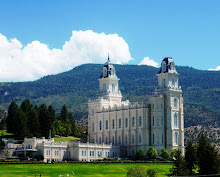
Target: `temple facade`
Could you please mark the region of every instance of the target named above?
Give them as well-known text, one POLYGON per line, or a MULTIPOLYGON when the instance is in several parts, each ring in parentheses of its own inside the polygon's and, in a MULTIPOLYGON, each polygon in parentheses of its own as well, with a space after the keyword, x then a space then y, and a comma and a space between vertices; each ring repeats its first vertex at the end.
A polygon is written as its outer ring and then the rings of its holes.
POLYGON ((179 74, 176 70, 175 63, 171 57, 165 57, 162 62, 160 69, 157 75, 158 77, 158 83, 154 95, 151 96, 148 102, 136 103, 132 104, 127 100, 122 102, 122 95, 119 88, 119 78, 117 77, 115 68, 108 58, 108 60, 103 67, 99 81, 99 91, 96 100, 89 100, 88 105, 89 109, 88 122, 88 140, 90 143, 105 144, 111 144, 112 146, 116 146, 120 148, 120 157, 134 157, 137 149, 142 149, 147 151, 150 146, 154 147, 159 153, 162 147, 164 147, 170 152, 173 148, 180 149, 184 152, 184 126, 183 103, 182 91, 178 81, 179 74))

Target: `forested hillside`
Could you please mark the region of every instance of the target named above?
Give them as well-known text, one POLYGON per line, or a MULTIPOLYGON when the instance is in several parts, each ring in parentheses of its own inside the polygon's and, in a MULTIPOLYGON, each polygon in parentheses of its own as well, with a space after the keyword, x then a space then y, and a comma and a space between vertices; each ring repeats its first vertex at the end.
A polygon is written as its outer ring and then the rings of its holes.
MULTIPOLYGON (((100 77, 103 65, 95 64, 85 64, 75 68, 70 71, 55 75, 47 76, 32 82, 6 83, 1 83, 0 90, 1 97, 0 98, 0 109, 7 109, 10 102, 14 99, 17 103, 29 98, 33 104, 40 104, 44 103, 48 105, 52 104, 56 111, 60 110, 65 103, 69 111, 71 111, 76 119, 83 117, 87 117, 87 102, 89 98, 95 98, 98 90, 98 78, 100 77)), ((219 126, 220 112, 220 72, 198 70, 188 67, 177 67, 177 71, 180 73, 179 82, 183 89, 185 120, 185 126, 187 127, 193 125, 210 125, 219 126)), ((140 102, 146 100, 152 94, 153 94, 157 84, 157 78, 156 74, 160 69, 148 66, 128 65, 114 65, 116 69, 117 74, 120 79, 120 89, 123 95, 124 100, 129 99, 131 102, 136 101, 140 102)))

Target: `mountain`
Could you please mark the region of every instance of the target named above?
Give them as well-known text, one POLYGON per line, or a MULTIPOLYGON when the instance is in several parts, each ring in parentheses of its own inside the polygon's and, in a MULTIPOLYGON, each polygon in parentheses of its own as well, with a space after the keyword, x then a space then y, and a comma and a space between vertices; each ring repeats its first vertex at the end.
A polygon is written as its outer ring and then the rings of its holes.
MULTIPOLYGON (((60 110, 64 103, 73 114, 76 119, 83 117, 87 117, 87 103, 89 98, 95 99, 99 84, 97 79, 100 77, 103 65, 95 64, 85 64, 74 68, 72 70, 60 74, 47 76, 32 82, 20 82, 12 83, 14 82, 0 83, 0 109, 7 109, 8 106, 13 99, 18 103, 27 98, 31 100, 32 104, 38 104, 46 103, 47 105, 52 104, 56 110, 60 110)), ((220 110, 220 71, 205 71, 183 66, 177 66, 177 70, 180 75, 179 82, 183 90, 185 121, 185 127, 197 125, 211 126, 219 126, 220 110)), ((140 66, 136 65, 114 65, 117 71, 117 75, 120 79, 120 88, 124 100, 128 99, 132 102, 141 102, 148 99, 149 95, 153 94, 157 84, 157 74, 160 69, 143 65, 140 66)))

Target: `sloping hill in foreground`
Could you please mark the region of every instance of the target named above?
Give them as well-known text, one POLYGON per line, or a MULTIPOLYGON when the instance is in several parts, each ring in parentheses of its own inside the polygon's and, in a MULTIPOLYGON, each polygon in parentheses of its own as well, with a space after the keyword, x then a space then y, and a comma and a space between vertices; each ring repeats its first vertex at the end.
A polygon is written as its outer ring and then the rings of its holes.
MULTIPOLYGON (((95 64, 85 64, 74 68, 70 71, 55 75, 47 76, 32 82, 4 83, 0 83, 0 109, 7 109, 8 106, 13 99, 18 103, 27 98, 31 100, 33 104, 39 104, 46 103, 47 105, 52 104, 56 110, 60 110, 63 104, 66 104, 69 110, 73 112, 74 117, 77 119, 87 116, 87 102, 89 98, 95 98, 98 90, 98 79, 100 76, 103 65, 95 64)), ((219 126, 220 112, 220 72, 198 70, 188 67, 177 66, 177 71, 180 73, 179 82, 183 90, 183 95, 185 102, 184 106, 185 108, 185 126, 188 127, 192 125, 208 125, 219 126)), ((140 102, 146 100, 155 90, 157 83, 157 77, 156 75, 159 69, 149 66, 127 65, 115 65, 118 77, 120 78, 120 89, 122 92, 124 100, 129 99, 131 102, 136 101, 140 102)))

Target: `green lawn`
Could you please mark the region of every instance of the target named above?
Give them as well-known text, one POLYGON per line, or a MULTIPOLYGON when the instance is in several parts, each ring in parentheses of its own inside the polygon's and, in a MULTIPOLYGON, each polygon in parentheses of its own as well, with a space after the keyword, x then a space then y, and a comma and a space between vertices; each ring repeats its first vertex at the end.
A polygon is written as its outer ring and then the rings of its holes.
POLYGON ((80 138, 72 137, 74 136, 63 137, 55 136, 54 139, 55 142, 70 141, 71 140, 80 140, 80 138))
POLYGON ((91 163, 79 164, 74 164, 68 163, 66 164, 1 164, 0 167, 0 176, 3 177, 34 177, 35 175, 38 177, 39 173, 44 177, 59 177, 60 174, 65 174, 66 176, 67 172, 70 176, 73 176, 71 172, 72 171, 73 171, 76 177, 88 176, 93 177, 102 177, 100 176, 109 177, 121 177, 126 176, 127 172, 129 168, 138 165, 142 167, 147 170, 149 168, 155 168, 158 172, 158 176, 166 176, 166 175, 169 171, 169 170, 172 166, 172 164, 165 164, 147 163, 142 163, 138 164, 130 163, 124 164, 126 163, 113 164, 115 163, 107 164, 95 164, 91 163))

